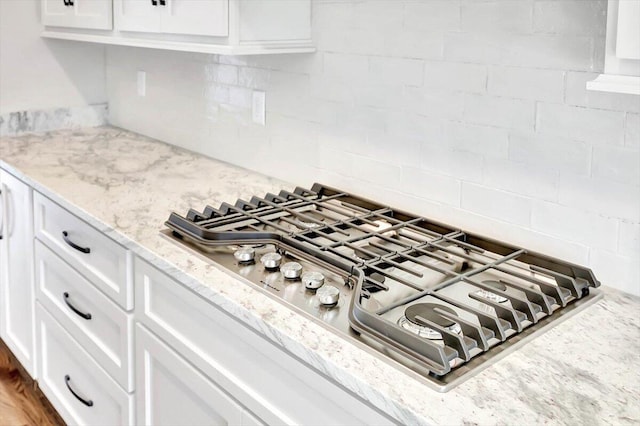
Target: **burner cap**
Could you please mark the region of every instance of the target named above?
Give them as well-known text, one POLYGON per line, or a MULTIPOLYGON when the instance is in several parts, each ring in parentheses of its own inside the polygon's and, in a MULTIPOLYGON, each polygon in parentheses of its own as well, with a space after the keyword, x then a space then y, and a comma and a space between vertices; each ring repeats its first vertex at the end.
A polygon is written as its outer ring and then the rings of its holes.
POLYGON ((457 315, 455 311, 452 309, 443 305, 432 303, 419 303, 407 307, 405 311, 405 317, 414 324, 421 325, 425 325, 416 320, 416 317, 419 316, 435 323, 443 327, 452 327, 456 323, 443 317, 434 311, 434 307, 452 314, 453 315, 457 315))

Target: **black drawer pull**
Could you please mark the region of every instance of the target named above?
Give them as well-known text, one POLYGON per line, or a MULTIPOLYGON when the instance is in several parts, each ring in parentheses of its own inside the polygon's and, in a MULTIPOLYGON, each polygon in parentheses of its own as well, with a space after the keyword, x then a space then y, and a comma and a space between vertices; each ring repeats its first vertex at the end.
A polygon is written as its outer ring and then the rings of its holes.
POLYGON ((91 320, 92 316, 90 313, 84 313, 79 310, 70 303, 68 299, 70 297, 68 292, 64 292, 63 294, 65 302, 70 309, 79 316, 85 319, 86 320, 91 320))
POLYGON ((91 400, 86 400, 79 396, 71 387, 69 383, 71 379, 69 375, 65 375, 65 383, 68 389, 74 397, 75 397, 81 402, 87 406, 90 407, 94 406, 93 405, 93 401, 91 400))
POLYGON ((67 231, 63 231, 62 233, 64 241, 70 246, 75 249, 81 252, 88 254, 91 250, 87 247, 83 247, 79 246, 70 240, 68 236, 68 232, 67 231))
POLYGON ((159 0, 159 2, 161 6, 165 6, 166 4, 166 0, 159 0))
POLYGON ((151 0, 152 6, 157 6, 158 4, 157 0, 151 0))

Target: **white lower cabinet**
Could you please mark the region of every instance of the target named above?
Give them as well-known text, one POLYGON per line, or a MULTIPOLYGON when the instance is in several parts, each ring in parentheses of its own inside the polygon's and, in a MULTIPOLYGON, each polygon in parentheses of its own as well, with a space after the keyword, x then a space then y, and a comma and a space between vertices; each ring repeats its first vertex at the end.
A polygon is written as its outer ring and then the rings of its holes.
POLYGON ((32 192, 31 188, 7 172, 0 170, 1 203, 0 226, 0 336, 32 377, 36 377, 34 322, 33 258, 33 237, 32 192))
POLYGON ((90 425, 134 425, 133 411, 134 399, 122 389, 118 385, 63 328, 38 302, 36 308, 36 317, 38 340, 41 352, 39 386, 67 424, 90 425))
POLYGON ((159 426, 189 425, 194 426, 203 425, 250 425, 261 424, 241 406, 215 384, 142 326, 136 325, 136 368, 138 372, 137 381, 137 424, 159 426))

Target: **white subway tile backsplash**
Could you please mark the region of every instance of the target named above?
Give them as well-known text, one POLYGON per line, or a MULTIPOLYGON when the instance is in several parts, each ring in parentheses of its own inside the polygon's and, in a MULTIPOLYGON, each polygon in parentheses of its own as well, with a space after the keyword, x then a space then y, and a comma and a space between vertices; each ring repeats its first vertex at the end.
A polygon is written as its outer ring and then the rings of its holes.
POLYGON ((549 169, 538 164, 528 164, 504 159, 494 158, 486 158, 484 163, 482 184, 485 186, 500 189, 514 193, 534 198, 556 202, 558 197, 558 182, 559 174, 557 171, 549 169))
POLYGON ((492 95, 522 99, 539 100, 554 102, 562 102, 564 95, 564 84, 565 72, 560 70, 548 70, 514 67, 493 66, 489 68, 488 87, 488 92, 492 95))
POLYGON ((426 199, 459 207, 460 203, 461 181, 457 178, 429 172, 424 170, 409 167, 405 167, 402 172, 401 191, 419 197, 428 198, 426 199))
POLYGON ((567 137, 578 140, 600 144, 622 145, 624 140, 624 112, 593 109, 541 102, 537 104, 537 116, 536 129, 541 133, 551 136, 567 137))
POLYGON ((484 216, 519 225, 526 226, 530 226, 532 203, 530 199, 511 193, 466 182, 462 182, 461 207, 484 216))
POLYGON ((379 1, 360 2, 354 3, 354 18, 351 25, 357 28, 371 29, 380 32, 380 28, 384 28, 386 32, 397 31, 403 27, 404 9, 404 5, 396 0, 377 0, 379 1))
POLYGON ((618 253, 625 254, 631 254, 633 253, 640 254, 640 217, 638 222, 622 221, 619 222, 619 230, 618 253))
POLYGON ((512 129, 527 130, 533 130, 534 114, 534 105, 531 101, 483 95, 468 94, 465 98, 464 117, 466 121, 476 124, 495 126, 512 129))
POLYGON ((354 81, 368 77, 369 64, 368 57, 364 56, 352 55, 340 53, 324 53, 323 68, 324 75, 330 78, 354 81))
POLYGON ((447 141, 433 141, 435 142, 423 143, 421 156, 423 169, 458 178, 463 180, 475 182, 481 182, 482 178, 483 159, 477 155, 473 153, 462 151, 455 151, 450 148, 447 141))
POLYGON ((565 99, 566 104, 585 107, 610 110, 640 112, 640 101, 636 95, 614 93, 586 90, 586 83, 593 80, 598 77, 599 73, 579 72, 568 72, 566 80, 565 99))
POLYGON ((470 152, 488 158, 506 158, 508 154, 508 130, 502 128, 487 126, 470 124, 462 122, 447 122, 444 126, 444 137, 449 143, 453 150, 470 152))
POLYGON ((634 222, 638 221, 640 217, 640 200, 637 186, 592 178, 561 174, 559 182, 559 203, 563 205, 578 207, 586 211, 634 222))
POLYGON ((430 89, 411 87, 405 87, 405 109, 409 111, 429 117, 436 118, 444 118, 454 120, 461 120, 463 115, 464 105, 464 93, 438 89, 430 89))
POLYGON ((425 69, 424 86, 430 88, 437 88, 460 91, 478 93, 486 92, 487 74, 487 69, 484 65, 450 62, 426 62, 425 69))
POLYGON ((542 169, 551 169, 573 174, 588 176, 590 172, 591 156, 591 145, 587 143, 559 137, 549 137, 529 132, 512 132, 509 137, 509 159, 518 162, 540 167, 542 169))
POLYGON ((640 294, 640 268, 638 268, 638 261, 637 256, 624 256, 607 250, 591 249, 589 258, 589 262, 596 276, 605 285, 615 287, 619 289, 636 295, 640 294))
POLYGON ((547 234, 554 235, 572 241, 594 247, 611 250, 617 250, 618 230, 618 221, 614 219, 603 217, 597 214, 585 212, 581 205, 565 206, 543 201, 535 201, 533 205, 531 220, 532 229, 547 234))
POLYGON ((636 97, 587 91, 584 86, 604 69, 605 0, 312 0, 312 37, 318 52, 307 54, 236 56, 195 54, 120 47, 107 48, 107 86, 111 123, 302 185, 320 181, 466 229, 557 257, 597 268, 596 273, 605 283, 634 290, 632 268, 640 269, 638 252, 639 200, 640 103, 636 97), (251 122, 251 94, 254 89, 266 92, 266 127, 251 122), (147 97, 135 97, 135 77, 138 70, 147 70, 147 97))
POLYGON ((593 155, 593 171, 592 176, 597 179, 610 180, 636 186, 638 187, 638 191, 637 195, 640 196, 640 150, 636 148, 601 146, 594 146, 593 155))
POLYGON ((461 30, 464 32, 488 33, 497 32, 513 34, 514 33, 530 33, 532 29, 533 4, 529 1, 525 0, 523 1, 492 1, 480 2, 474 1, 462 3, 461 12, 461 30))
POLYGON ((424 62, 420 60, 400 58, 382 57, 372 57, 369 58, 369 82, 373 84, 385 85, 387 84, 392 85, 403 84, 411 86, 421 86, 423 82, 424 62))
POLYGON ((640 148, 640 114, 636 113, 627 113, 625 119, 625 124, 624 137, 625 145, 629 147, 640 148))
POLYGON ((604 36, 606 29, 606 15, 607 9, 605 1, 565 0, 560 1, 554 0, 539 0, 534 2, 534 31, 543 33, 577 35, 597 35, 604 36))
POLYGON ((406 29, 420 31, 433 31, 437 30, 448 31, 454 31, 460 28, 460 2, 456 0, 430 0, 428 1, 406 2, 404 6, 404 26, 406 29))

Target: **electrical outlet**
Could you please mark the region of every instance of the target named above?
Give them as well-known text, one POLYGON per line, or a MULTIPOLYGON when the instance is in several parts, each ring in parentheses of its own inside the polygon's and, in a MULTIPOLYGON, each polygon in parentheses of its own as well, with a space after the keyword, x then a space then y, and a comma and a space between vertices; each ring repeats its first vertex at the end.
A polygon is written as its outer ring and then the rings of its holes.
POLYGON ((143 97, 147 96, 146 95, 146 72, 144 71, 138 71, 137 74, 137 92, 138 96, 143 97))
POLYGON ((253 91, 252 102, 252 118, 253 122, 261 125, 265 127, 266 117, 266 96, 265 92, 259 91, 253 91))

